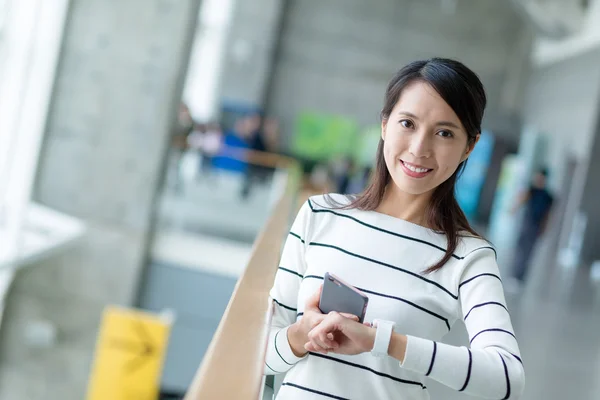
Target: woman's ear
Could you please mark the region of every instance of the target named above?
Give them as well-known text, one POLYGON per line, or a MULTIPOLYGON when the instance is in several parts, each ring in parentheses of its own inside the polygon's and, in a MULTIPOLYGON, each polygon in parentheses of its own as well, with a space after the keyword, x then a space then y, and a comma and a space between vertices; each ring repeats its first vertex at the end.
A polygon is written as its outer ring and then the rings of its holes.
POLYGON ((469 156, 473 150, 475 146, 479 140, 481 135, 479 134, 477 134, 475 138, 472 142, 467 145, 467 147, 466 151, 461 160, 461 162, 463 162, 468 159, 469 156))
POLYGON ((381 136, 382 140, 385 140, 386 131, 387 123, 388 122, 387 118, 383 119, 382 118, 381 129, 381 136))

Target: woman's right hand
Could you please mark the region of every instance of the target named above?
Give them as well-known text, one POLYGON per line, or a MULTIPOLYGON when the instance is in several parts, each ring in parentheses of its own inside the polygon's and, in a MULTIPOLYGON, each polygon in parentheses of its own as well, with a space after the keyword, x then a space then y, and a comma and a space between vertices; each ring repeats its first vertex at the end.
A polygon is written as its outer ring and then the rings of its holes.
MULTIPOLYGON (((325 319, 327 315, 322 313, 319 308, 319 304, 323 286, 321 284, 319 288, 311 297, 308 298, 304 309, 304 313, 300 319, 290 326, 288 330, 288 341, 294 354, 298 357, 304 356, 307 352, 304 345, 309 342, 308 333, 321 323, 325 319)), ((333 334, 322 341, 325 347, 316 348, 317 351, 326 354, 327 352, 338 348, 339 344, 334 339, 333 334)), ((358 321, 358 317, 343 313, 342 316, 358 321)))
POLYGON ((301 318, 291 325, 288 331, 288 341, 290 344, 292 350, 297 357, 302 357, 308 352, 304 347, 308 340, 308 333, 321 322, 323 321, 326 315, 322 313, 319 308, 319 303, 323 285, 320 285, 319 289, 309 298, 305 304, 304 313, 301 318))

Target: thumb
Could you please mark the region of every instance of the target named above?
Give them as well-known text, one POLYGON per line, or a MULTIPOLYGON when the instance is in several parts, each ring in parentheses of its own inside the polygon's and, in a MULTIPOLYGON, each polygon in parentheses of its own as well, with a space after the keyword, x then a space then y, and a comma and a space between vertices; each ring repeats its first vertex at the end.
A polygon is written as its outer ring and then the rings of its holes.
POLYGON ((306 304, 306 308, 315 309, 317 309, 319 304, 322 291, 323 285, 321 284, 316 292, 312 294, 307 300, 306 304))
POLYGON ((339 314, 348 319, 355 320, 353 321, 357 322, 359 321, 359 317, 355 315, 347 313, 341 313, 339 314))

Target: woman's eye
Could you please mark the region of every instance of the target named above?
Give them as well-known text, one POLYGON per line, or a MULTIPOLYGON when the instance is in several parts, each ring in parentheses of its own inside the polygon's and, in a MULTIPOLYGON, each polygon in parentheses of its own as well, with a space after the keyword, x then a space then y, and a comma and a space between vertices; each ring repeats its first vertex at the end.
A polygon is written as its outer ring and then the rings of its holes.
POLYGON ((453 137, 453 136, 452 132, 444 130, 438 132, 438 135, 444 137, 449 138, 453 137))
POLYGON ((401 120, 400 123, 404 128, 408 128, 409 129, 414 127, 414 124, 409 120, 401 120))

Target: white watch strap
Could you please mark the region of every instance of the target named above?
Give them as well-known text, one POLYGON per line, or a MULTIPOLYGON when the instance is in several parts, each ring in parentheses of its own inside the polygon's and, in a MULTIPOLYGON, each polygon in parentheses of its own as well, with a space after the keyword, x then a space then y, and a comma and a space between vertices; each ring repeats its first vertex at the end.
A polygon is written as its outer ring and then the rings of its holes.
POLYGON ((373 325, 376 329, 376 334, 373 348, 371 352, 373 356, 379 357, 383 357, 388 356, 388 350, 395 323, 390 321, 380 320, 374 320, 373 325))

